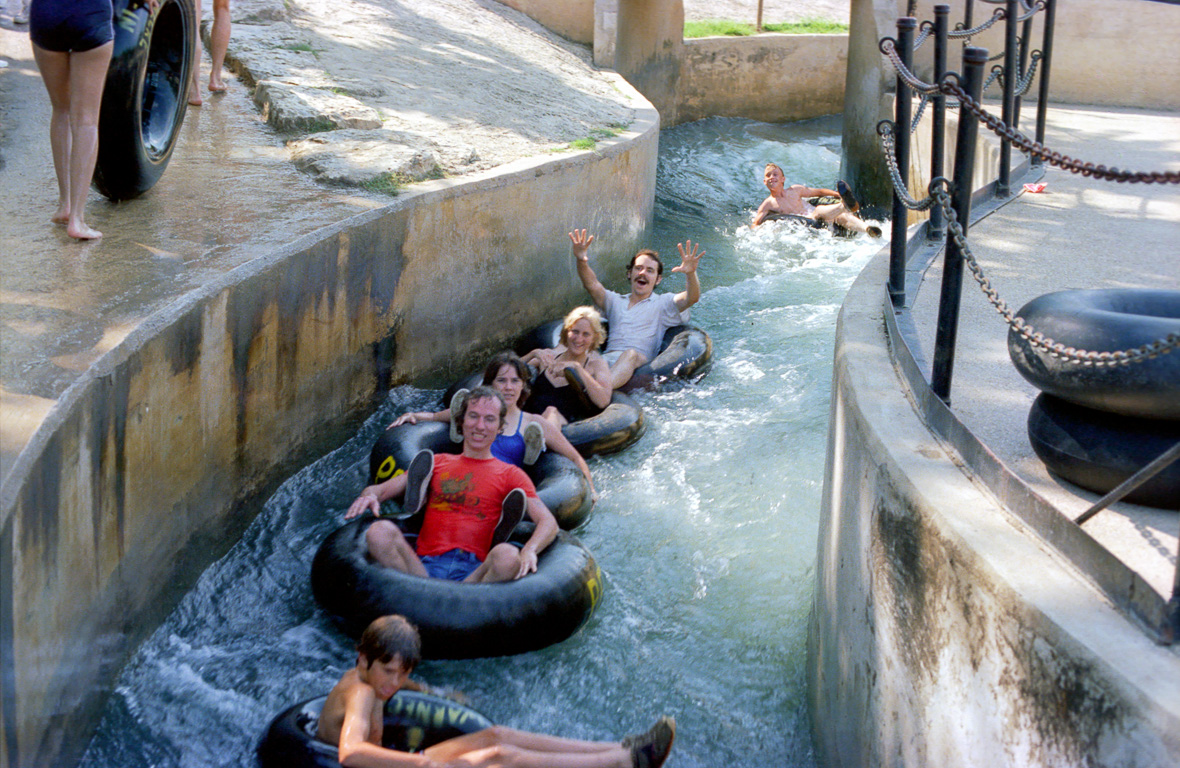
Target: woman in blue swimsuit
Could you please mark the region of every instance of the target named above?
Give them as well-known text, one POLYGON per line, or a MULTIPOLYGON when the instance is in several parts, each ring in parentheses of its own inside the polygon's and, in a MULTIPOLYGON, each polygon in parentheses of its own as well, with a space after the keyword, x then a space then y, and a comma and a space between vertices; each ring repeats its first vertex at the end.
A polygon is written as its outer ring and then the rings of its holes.
MULTIPOLYGON (((113 12, 111 0, 32 0, 29 16, 29 30, 35 59, 49 95, 51 106, 50 140, 59 193, 58 207, 51 221, 65 225, 69 236, 81 240, 98 239, 102 233, 88 226, 84 219, 84 209, 97 157, 98 141, 98 121, 104 84, 113 49, 113 12)), ((157 0, 147 0, 152 12, 159 6, 157 0)))
MULTIPOLYGON (((529 391, 528 379, 531 371, 521 358, 510 352, 503 352, 494 356, 485 368, 483 383, 493 388, 504 398, 507 408, 504 426, 492 445, 492 455, 507 463, 519 466, 535 461, 536 455, 526 458, 531 441, 537 454, 543 449, 551 450, 571 460, 584 475, 589 485, 593 500, 598 500, 588 465, 557 426, 539 415, 523 412, 519 405, 528 399, 529 391)), ((403 414, 389 428, 420 421, 452 422, 452 410, 434 412, 415 412, 403 414)), ((459 399, 457 392, 454 401, 459 399)))

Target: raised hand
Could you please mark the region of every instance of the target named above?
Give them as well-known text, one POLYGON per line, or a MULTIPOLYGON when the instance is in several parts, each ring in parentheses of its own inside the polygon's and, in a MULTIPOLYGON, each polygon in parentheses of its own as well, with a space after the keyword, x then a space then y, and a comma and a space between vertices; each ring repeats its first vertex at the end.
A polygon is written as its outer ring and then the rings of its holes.
POLYGON ((699 264, 700 258, 704 256, 705 252, 700 249, 700 244, 694 245, 691 240, 686 240, 685 243, 678 243, 677 247, 681 258, 681 264, 670 271, 677 272, 686 274, 695 273, 699 264))
POLYGON ((573 251, 575 258, 581 261, 588 261, 588 248, 595 238, 593 235, 587 235, 587 229, 577 230, 576 229, 568 234, 573 244, 573 251))

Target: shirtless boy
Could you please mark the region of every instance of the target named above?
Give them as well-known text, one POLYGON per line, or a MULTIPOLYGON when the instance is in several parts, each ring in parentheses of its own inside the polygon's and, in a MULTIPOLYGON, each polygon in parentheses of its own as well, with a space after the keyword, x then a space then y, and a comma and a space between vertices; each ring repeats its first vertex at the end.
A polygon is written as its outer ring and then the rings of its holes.
POLYGON ((867 224, 855 214, 860 207, 847 184, 841 180, 837 182, 838 191, 822 188, 812 188, 797 184, 785 187, 785 176, 781 168, 770 162, 764 170, 764 182, 770 194, 763 202, 756 213, 751 227, 757 227, 766 221, 786 216, 800 217, 824 224, 834 224, 854 232, 866 233, 875 238, 883 235, 880 227, 867 224), (824 196, 839 197, 842 202, 815 206, 805 199, 824 196))
POLYGON ((584 286, 609 323, 609 334, 604 355, 610 365, 611 389, 617 389, 628 382, 636 369, 657 356, 665 330, 688 321, 688 309, 698 301, 701 293, 697 270, 703 251, 689 241, 677 245, 682 263, 670 271, 686 275, 686 290, 676 294, 655 294, 654 290, 662 280, 663 265, 655 251, 642 249, 632 259, 626 271, 632 291, 626 297, 604 288, 589 264, 588 249, 595 238, 584 230, 570 232, 578 274, 584 286))
POLYGON ((531 479, 519 468, 493 458, 490 447, 502 428, 507 408, 500 394, 486 386, 473 388, 460 403, 458 417, 464 444, 461 455, 418 453, 406 472, 364 489, 345 514, 348 520, 369 511, 379 515, 381 500, 404 495, 406 511, 412 514, 425 506, 423 521, 416 545, 412 547, 394 523, 380 518, 365 531, 369 554, 379 564, 411 574, 469 582, 498 582, 516 580, 536 570, 538 555, 556 538, 557 524, 551 512, 537 496, 531 479), (509 534, 525 509, 537 527, 521 550, 506 542, 496 543, 497 533, 509 534))
POLYGON ((645 734, 626 738, 621 742, 592 742, 536 734, 497 726, 449 739, 415 754, 382 747, 384 705, 401 687, 418 688, 408 677, 420 658, 420 641, 416 629, 399 615, 379 617, 367 627, 358 644, 356 666, 345 673, 329 694, 321 712, 316 736, 324 742, 338 745, 338 761, 344 766, 415 768, 592 768, 659 768, 667 758, 675 735, 675 721, 664 716, 645 734))

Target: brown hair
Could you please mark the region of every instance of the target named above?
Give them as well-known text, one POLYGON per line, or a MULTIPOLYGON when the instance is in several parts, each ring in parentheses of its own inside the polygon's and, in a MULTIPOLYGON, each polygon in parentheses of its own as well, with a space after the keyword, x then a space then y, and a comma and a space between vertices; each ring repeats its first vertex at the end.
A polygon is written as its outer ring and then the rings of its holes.
POLYGON ((385 663, 397 656, 400 658, 405 669, 412 670, 421 660, 421 644, 419 634, 415 626, 399 615, 386 615, 373 620, 364 631, 357 645, 357 652, 365 657, 370 667, 374 662, 385 663))
POLYGON ((514 368, 522 381, 522 386, 517 405, 526 402, 531 392, 530 381, 532 376, 532 372, 528 365, 516 354, 510 351, 506 351, 497 354, 488 362, 483 375, 483 384, 490 387, 503 367, 510 366, 514 368))
POLYGON ((639 256, 648 256, 657 262, 657 272, 658 276, 662 276, 663 270, 663 263, 659 256, 657 251, 649 249, 643 249, 638 252, 630 261, 627 267, 627 273, 629 274, 639 256))

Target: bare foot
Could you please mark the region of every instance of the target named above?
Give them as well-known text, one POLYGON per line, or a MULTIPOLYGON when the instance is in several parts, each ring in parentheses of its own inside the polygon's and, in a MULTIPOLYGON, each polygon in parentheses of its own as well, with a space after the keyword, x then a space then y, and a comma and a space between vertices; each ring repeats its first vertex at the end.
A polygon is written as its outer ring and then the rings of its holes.
POLYGON ((51 221, 56 224, 66 224, 69 220, 69 208, 62 206, 57 211, 51 218, 51 221))
POLYGON ((203 101, 200 95, 198 90, 198 92, 190 92, 188 100, 188 104, 192 106, 203 106, 203 101))
POLYGON ((227 89, 224 83, 219 80, 216 81, 211 78, 208 87, 209 91, 213 93, 218 93, 225 92, 227 89))
POLYGON ((79 240, 92 240, 100 238, 103 236, 101 232, 91 228, 82 222, 75 223, 71 222, 66 229, 69 236, 79 240))

